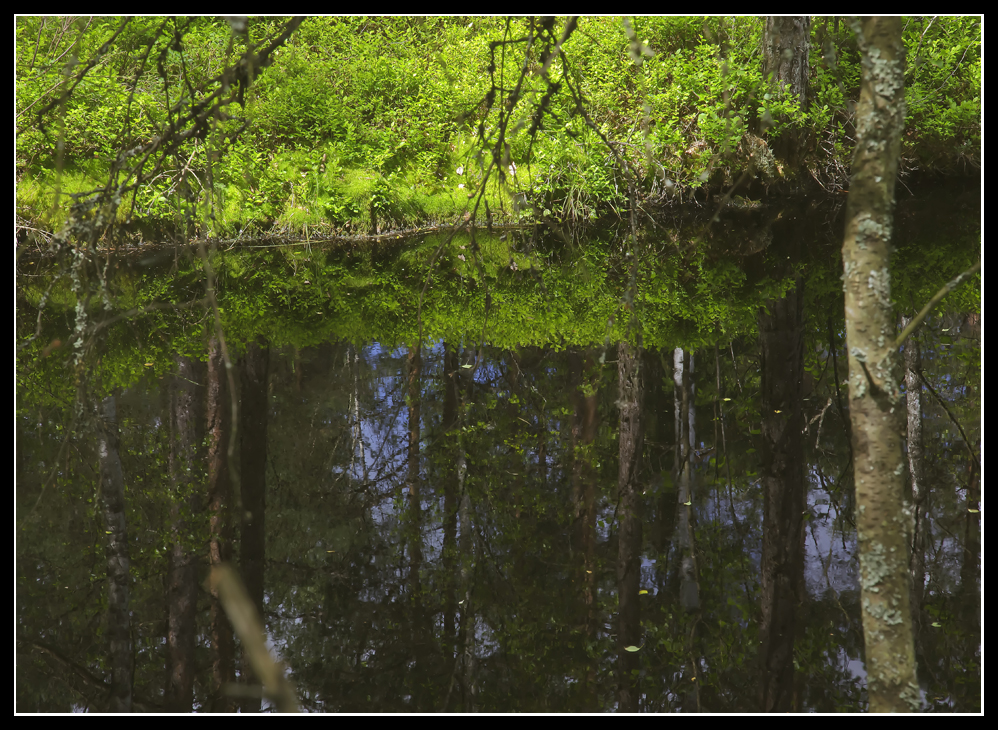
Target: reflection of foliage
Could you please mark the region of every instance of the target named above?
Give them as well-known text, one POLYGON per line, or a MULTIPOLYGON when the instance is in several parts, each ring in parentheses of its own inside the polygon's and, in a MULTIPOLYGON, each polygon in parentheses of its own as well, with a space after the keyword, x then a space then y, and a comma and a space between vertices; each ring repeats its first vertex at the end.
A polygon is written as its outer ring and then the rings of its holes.
MULTIPOLYGON (((406 250, 343 251, 300 248, 251 253, 236 250, 212 256, 218 278, 219 306, 227 337, 237 345, 264 334, 274 346, 292 344, 300 348, 342 338, 359 344, 374 338, 392 344, 412 341, 420 330, 414 306, 427 276, 431 278, 422 316, 424 336, 434 339, 459 339, 482 328, 486 312, 486 284, 491 303, 486 334, 491 345, 511 347, 562 341, 562 347, 600 345, 618 338, 628 323, 617 311, 628 296, 620 290, 626 277, 605 246, 594 237, 584 250, 558 252, 548 241, 531 253, 523 253, 526 242, 478 235, 484 281, 478 268, 458 256, 467 239, 457 237, 428 273, 424 266, 439 243, 433 236, 406 250), (515 272, 508 265, 510 259, 522 262, 515 272)), ((138 318, 113 319, 108 327, 101 318, 117 316, 93 307, 94 329, 110 349, 101 361, 100 380, 108 390, 126 386, 149 372, 161 374, 172 368, 171 356, 178 352, 201 357, 207 324, 200 306, 202 267, 199 260, 187 258, 169 275, 146 273, 146 266, 120 262, 105 294, 120 312, 147 312, 138 318)), ((642 264, 637 311, 641 314, 646 345, 655 346, 684 341, 692 346, 711 341, 720 322, 727 337, 753 331, 755 311, 766 298, 780 293, 787 281, 750 284, 743 272, 728 259, 712 260, 696 247, 686 254, 668 244, 642 264)), ((69 339, 53 318, 43 315, 44 331, 20 357, 49 371, 62 361, 57 357, 35 361, 43 346, 55 338, 69 339)), ((19 368, 20 382, 25 385, 38 376, 34 367, 19 368)), ((42 292, 29 287, 20 291, 25 303, 37 302, 42 292)), ((62 293, 47 304, 64 312, 71 307, 62 293)))

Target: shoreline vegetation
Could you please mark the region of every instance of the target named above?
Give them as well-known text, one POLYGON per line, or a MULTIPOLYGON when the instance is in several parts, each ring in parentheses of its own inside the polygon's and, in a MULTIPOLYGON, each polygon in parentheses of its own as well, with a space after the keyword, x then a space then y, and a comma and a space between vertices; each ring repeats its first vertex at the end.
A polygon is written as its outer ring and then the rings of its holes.
MULTIPOLYGON (((641 17, 628 20, 582 17, 562 36, 554 19, 306 17, 277 45, 285 18, 254 18, 240 27, 223 18, 18 18, 16 27, 16 241, 37 252, 72 220, 69 205, 112 190, 108 181, 121 177, 126 153, 179 137, 151 175, 119 197, 96 246, 132 244, 174 238, 227 241, 257 238, 373 240, 445 229, 543 224, 573 228, 612 218, 626 220, 631 205, 647 213, 691 205, 703 210, 749 210, 794 197, 845 197, 862 65, 853 32, 835 17, 811 19, 804 98, 762 73, 764 18, 641 17), (183 126, 182 109, 197 109, 236 87, 237 102, 183 126), (225 76, 228 64, 248 53, 260 63, 248 82, 225 76), (540 43, 545 28, 558 43, 540 43)), ((899 176, 903 188, 919 179, 980 177, 981 30, 979 17, 905 18, 907 114, 899 176)))

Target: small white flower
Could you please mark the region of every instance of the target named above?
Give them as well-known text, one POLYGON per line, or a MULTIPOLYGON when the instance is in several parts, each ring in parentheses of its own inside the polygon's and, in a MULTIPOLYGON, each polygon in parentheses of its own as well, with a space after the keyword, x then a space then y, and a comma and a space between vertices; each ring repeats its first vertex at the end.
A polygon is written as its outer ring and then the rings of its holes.
POLYGON ((509 171, 511 176, 515 176, 516 172, 516 167, 515 163, 511 163, 509 166, 509 171))
POLYGON ((456 170, 456 172, 458 175, 462 175, 464 170, 463 166, 459 166, 456 170))
POLYGON ((465 187, 466 186, 462 183, 463 184, 459 184, 458 187, 460 189, 464 189, 465 187))

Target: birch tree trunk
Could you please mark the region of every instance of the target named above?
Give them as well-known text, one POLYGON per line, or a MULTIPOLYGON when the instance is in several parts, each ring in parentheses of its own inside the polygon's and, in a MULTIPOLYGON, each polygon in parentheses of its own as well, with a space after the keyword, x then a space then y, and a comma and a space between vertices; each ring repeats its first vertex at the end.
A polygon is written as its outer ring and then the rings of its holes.
POLYGON ((891 312, 889 257, 893 220, 894 192, 905 115, 902 22, 900 17, 875 17, 852 21, 863 60, 861 96, 856 118, 856 148, 852 167, 843 255, 846 329, 849 361, 849 394, 860 567, 861 599, 870 712, 908 712, 920 710, 920 695, 915 673, 915 660, 910 605, 907 526, 909 519, 902 501, 905 465, 901 447, 901 415, 903 408, 897 382, 897 351, 893 346, 896 324, 891 312))
MULTIPOLYGON (((912 582, 911 612, 917 627, 919 614, 924 592, 924 552, 926 524, 926 501, 928 486, 924 478, 924 455, 922 433, 922 406, 921 393, 922 385, 919 373, 921 366, 920 346, 916 338, 910 337, 904 346, 905 382, 907 413, 907 446, 908 468, 911 480, 912 525, 910 567, 912 582)), ((911 318, 906 316, 902 320, 902 327, 906 327, 911 318)))

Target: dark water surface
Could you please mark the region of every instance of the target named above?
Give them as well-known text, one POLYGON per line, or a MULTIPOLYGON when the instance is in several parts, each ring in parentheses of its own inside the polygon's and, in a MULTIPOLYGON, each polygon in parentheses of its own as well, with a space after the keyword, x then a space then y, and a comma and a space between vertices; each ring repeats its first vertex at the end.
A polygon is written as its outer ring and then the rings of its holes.
MULTIPOLYGON (((846 381, 840 288, 836 296, 835 228, 813 236, 815 253, 792 248, 790 268, 772 269, 783 257, 779 230, 760 237, 758 222, 738 240, 762 243, 691 269, 683 255, 652 254, 662 273, 655 286, 709 302, 718 315, 699 319, 693 304, 644 298, 628 335, 628 243, 594 242, 619 274, 618 280, 565 254, 557 277, 528 272, 529 262, 494 268, 494 288, 425 305, 423 340, 390 317, 413 320, 420 290, 403 272, 420 268, 397 252, 361 262, 312 250, 246 252, 218 269, 239 401, 232 479, 219 474, 232 428, 224 365, 209 362, 212 314, 202 306, 124 318, 105 328, 75 368, 65 346, 74 324, 72 299, 51 297, 37 350, 17 363, 17 709, 21 711, 106 710, 131 652, 133 709, 258 709, 260 700, 218 692, 225 681, 256 684, 206 583, 210 563, 226 558, 240 570, 251 599, 262 608, 270 648, 285 665, 302 710, 363 712, 456 711, 861 711, 866 705, 846 381), (127 572, 115 579, 108 560, 114 540, 127 542, 127 572), (709 290, 682 278, 731 276, 730 265, 749 275, 709 290), (118 453, 124 501, 115 509, 107 464, 118 453), (763 279, 786 281, 780 296, 750 300, 763 279), (786 517, 766 522, 765 500, 783 500, 786 517), (668 305, 688 322, 671 330, 660 322, 668 305), (584 293, 564 311, 547 305, 574 289, 584 293), (309 323, 338 318, 340 330, 309 323), (251 281, 270 299, 253 299, 251 281)), ((927 710, 969 712, 981 709, 980 438, 980 315, 943 307, 919 332, 925 460, 924 583, 916 616, 919 674, 927 710)), ((158 264, 120 258, 112 313, 139 290, 152 301, 178 302, 203 294, 196 259, 171 255, 158 264)), ((19 278, 19 342, 35 331, 43 276, 19 278)), ((474 275, 454 265, 453 287, 474 287, 474 275)), ((688 235, 676 228, 655 234, 664 242, 688 235)))

